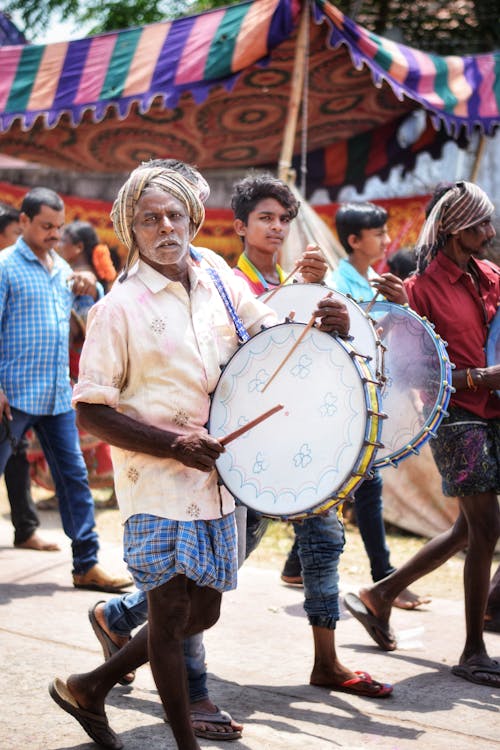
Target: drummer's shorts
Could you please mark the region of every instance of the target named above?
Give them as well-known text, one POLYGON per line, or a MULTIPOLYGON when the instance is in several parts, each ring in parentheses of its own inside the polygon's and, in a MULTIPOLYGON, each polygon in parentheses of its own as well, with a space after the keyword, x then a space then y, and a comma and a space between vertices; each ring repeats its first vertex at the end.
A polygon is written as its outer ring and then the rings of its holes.
POLYGON ((124 558, 138 588, 147 591, 161 586, 176 575, 181 574, 194 581, 200 586, 210 587, 222 592, 236 588, 237 580, 237 535, 234 512, 221 518, 211 520, 177 521, 146 514, 137 514, 130 517, 124 524, 124 558))
POLYGON ((429 442, 438 469, 442 479, 443 495, 453 497, 463 497, 493 491, 500 495, 500 419, 485 420, 460 407, 448 407, 449 417, 444 418, 437 432, 437 437, 429 442))

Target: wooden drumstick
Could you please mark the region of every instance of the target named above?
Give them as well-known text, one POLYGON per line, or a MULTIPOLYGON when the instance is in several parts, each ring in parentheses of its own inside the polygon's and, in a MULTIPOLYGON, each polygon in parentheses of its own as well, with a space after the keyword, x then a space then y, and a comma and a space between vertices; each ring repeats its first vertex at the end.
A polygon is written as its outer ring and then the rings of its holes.
POLYGON ((261 300, 263 303, 267 304, 268 302, 279 289, 287 283, 290 279, 299 269, 299 267, 295 267, 292 271, 278 286, 274 287, 266 297, 261 300))
POLYGON ((277 412, 284 408, 284 404, 278 404, 267 411, 249 422, 236 430, 219 439, 220 443, 225 446, 231 441, 244 434, 251 429, 277 412))
POLYGON ((316 320, 316 316, 312 316, 310 320, 290 350, 275 370, 267 382, 262 389, 261 393, 265 393, 264 392, 278 373, 282 368, 298 346, 301 342, 307 333, 313 326, 316 320))

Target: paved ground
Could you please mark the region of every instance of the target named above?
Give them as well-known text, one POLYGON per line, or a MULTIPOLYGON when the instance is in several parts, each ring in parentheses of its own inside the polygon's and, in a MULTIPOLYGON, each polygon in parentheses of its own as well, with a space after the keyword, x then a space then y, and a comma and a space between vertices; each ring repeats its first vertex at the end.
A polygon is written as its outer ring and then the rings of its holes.
MULTIPOLYGON (((396 612, 393 620, 402 648, 391 654, 382 653, 370 640, 359 623, 346 614, 338 625, 337 640, 342 660, 350 667, 368 671, 378 678, 395 683, 394 695, 386 700, 375 700, 326 691, 308 686, 312 655, 312 640, 303 611, 301 591, 280 585, 278 571, 252 566, 249 560, 241 570, 239 590, 225 595, 221 620, 206 636, 211 697, 246 725, 242 740, 230 743, 199 741, 204 749, 225 747, 237 750, 325 750, 329 748, 408 750, 418 747, 427 750, 471 750, 500 748, 500 692, 467 683, 449 673, 461 649, 464 632, 462 602, 438 598, 422 612, 396 612)), ((101 596, 71 587, 71 559, 68 542, 56 527, 50 533, 65 547, 61 553, 38 553, 11 548, 11 529, 4 503, 0 503, 0 621, 3 686, 0 716, 0 749, 5 750, 88 750, 96 747, 73 720, 53 703, 46 690, 53 676, 66 677, 70 672, 86 671, 100 663, 102 653, 87 620, 87 609, 101 596)), ((142 667, 133 686, 113 688, 108 704, 110 723, 121 736, 127 750, 172 750, 176 747, 168 728, 162 720, 162 711, 148 667, 142 667)), ((104 541, 100 560, 112 569, 121 570, 121 551, 119 541, 104 541)), ((500 656, 500 635, 486 634, 490 654, 500 656)), ((44 525, 57 527, 57 514, 44 514, 44 525)), ((357 582, 343 581, 345 591, 357 582)))

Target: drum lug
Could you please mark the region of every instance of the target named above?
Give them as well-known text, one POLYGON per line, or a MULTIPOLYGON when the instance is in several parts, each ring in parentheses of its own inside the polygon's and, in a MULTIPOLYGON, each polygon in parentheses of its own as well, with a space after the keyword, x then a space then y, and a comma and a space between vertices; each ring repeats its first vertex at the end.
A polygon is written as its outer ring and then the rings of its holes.
MULTIPOLYGON (((375 416, 381 419, 387 419, 388 417, 387 413, 381 412, 376 412, 372 410, 368 409, 367 412, 369 416, 375 416)), ((380 447, 384 447, 386 446, 382 446, 380 447)))

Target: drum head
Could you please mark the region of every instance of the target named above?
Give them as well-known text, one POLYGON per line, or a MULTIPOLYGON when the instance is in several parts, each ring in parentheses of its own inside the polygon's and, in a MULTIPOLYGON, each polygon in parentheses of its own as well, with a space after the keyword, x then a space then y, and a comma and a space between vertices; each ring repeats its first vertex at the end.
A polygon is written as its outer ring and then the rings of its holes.
POLYGON ((378 417, 370 414, 378 409, 378 392, 372 383, 364 383, 362 367, 351 354, 352 348, 328 334, 313 328, 307 334, 266 389, 266 384, 293 347, 306 326, 299 323, 286 323, 263 330, 239 348, 225 367, 213 395, 209 419, 209 431, 215 438, 222 438, 278 404, 283 404, 283 409, 228 444, 216 463, 221 480, 230 492, 244 504, 267 516, 281 518, 296 518, 310 513, 330 499, 326 507, 339 501, 361 481, 375 451, 373 445, 379 437, 378 417))
POLYGON ((294 320, 298 322, 307 323, 319 301, 329 293, 336 299, 344 303, 348 310, 350 321, 350 328, 349 332, 352 339, 351 343, 357 352, 365 357, 372 372, 372 377, 380 378, 381 356, 380 343, 375 330, 368 316, 360 305, 349 297, 325 285, 308 283, 292 283, 266 292, 259 296, 259 299, 273 309, 283 321, 288 317, 293 310, 295 314, 294 320))
POLYGON ((444 415, 452 390, 452 379, 451 366, 444 343, 435 333, 431 325, 408 307, 384 301, 374 303, 370 313, 385 349, 383 367, 385 379, 382 384, 381 397, 382 409, 388 416, 382 427, 382 442, 384 447, 378 450, 374 466, 381 467, 394 464, 413 453, 433 435, 444 415))
MULTIPOLYGON (((487 342, 486 351, 487 366, 493 366, 500 363, 500 313, 497 311, 490 325, 487 342)), ((496 390, 496 394, 500 397, 500 390, 496 390)))

